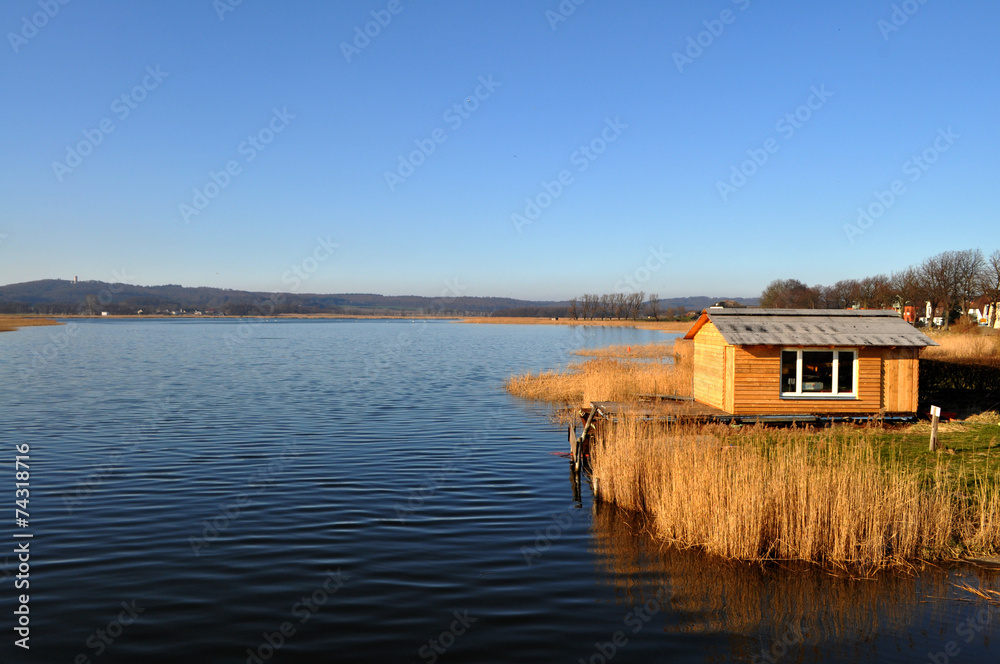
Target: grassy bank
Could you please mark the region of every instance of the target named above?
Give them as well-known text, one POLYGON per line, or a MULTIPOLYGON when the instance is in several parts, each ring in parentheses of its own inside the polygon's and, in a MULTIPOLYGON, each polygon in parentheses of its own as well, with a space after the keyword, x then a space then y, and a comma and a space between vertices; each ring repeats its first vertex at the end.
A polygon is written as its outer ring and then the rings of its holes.
POLYGON ((0 332, 13 331, 22 327, 57 325, 63 324, 49 318, 30 316, 0 315, 0 332))
POLYGON ((999 431, 996 424, 980 424, 964 455, 918 453, 892 432, 847 426, 818 430, 750 428, 740 430, 718 425, 705 427, 667 427, 634 421, 610 423, 605 434, 591 449, 591 465, 596 497, 647 516, 655 536, 683 547, 695 547, 711 554, 743 560, 794 560, 836 563, 875 568, 917 559, 932 560, 1000 553, 999 431))

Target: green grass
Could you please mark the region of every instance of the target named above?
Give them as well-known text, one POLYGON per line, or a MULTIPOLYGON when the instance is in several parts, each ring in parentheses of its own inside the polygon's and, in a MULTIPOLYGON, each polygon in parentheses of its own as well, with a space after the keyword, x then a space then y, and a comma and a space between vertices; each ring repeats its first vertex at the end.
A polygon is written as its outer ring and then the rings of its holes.
POLYGON ((919 468, 929 475, 933 473, 939 459, 954 467, 963 467, 974 474, 1000 477, 1000 425, 991 423, 971 422, 940 423, 938 438, 938 452, 929 452, 930 425, 926 422, 897 429, 873 430, 874 440, 880 445, 883 460, 899 459, 912 467, 919 468))

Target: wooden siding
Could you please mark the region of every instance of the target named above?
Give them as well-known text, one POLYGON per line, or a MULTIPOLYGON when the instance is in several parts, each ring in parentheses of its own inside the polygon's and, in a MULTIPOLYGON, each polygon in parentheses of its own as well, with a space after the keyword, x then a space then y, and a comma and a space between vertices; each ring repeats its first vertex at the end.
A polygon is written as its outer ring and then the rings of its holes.
POLYGON ((735 390, 732 388, 736 385, 735 368, 735 357, 736 347, 728 344, 725 349, 724 370, 724 409, 728 412, 732 413, 734 408, 734 396, 735 390))
POLYGON ((858 348, 858 397, 853 399, 785 398, 780 397, 781 383, 780 348, 772 346, 734 347, 734 390, 731 413, 738 414, 781 414, 872 413, 879 412, 882 407, 882 365, 881 348, 858 348))
POLYGON ((729 346, 712 322, 706 322, 696 332, 693 339, 693 396, 696 401, 735 415, 795 414, 831 414, 916 413, 919 348, 858 347, 857 394, 855 398, 781 398, 781 348, 776 346, 729 346))
POLYGON ((697 333, 694 338, 694 360, 693 395, 695 400, 708 405, 725 410, 725 351, 727 344, 722 336, 711 322, 707 322, 697 333))
POLYGON ((911 348, 900 348, 896 349, 886 349, 882 358, 883 404, 886 412, 895 413, 915 413, 917 409, 919 349, 911 348))

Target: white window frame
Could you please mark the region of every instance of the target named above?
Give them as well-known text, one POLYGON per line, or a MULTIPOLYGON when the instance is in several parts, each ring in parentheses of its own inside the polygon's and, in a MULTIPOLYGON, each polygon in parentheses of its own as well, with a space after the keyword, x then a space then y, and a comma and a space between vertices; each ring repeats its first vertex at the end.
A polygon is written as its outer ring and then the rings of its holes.
POLYGON ((796 392, 786 392, 784 384, 780 386, 781 391, 780 396, 784 399, 858 399, 859 358, 858 348, 814 348, 782 348, 779 357, 779 377, 781 368, 780 364, 784 352, 796 352, 796 392), (803 352, 833 352, 833 366, 834 376, 832 392, 802 392, 802 356, 803 352), (843 351, 853 353, 853 366, 851 392, 837 392, 838 386, 840 355, 843 351))

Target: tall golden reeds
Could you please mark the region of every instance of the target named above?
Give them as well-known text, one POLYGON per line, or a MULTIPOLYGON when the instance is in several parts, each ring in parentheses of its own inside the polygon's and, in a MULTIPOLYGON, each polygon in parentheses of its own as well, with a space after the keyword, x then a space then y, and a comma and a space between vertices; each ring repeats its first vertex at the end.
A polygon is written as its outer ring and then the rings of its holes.
POLYGON ((974 363, 996 364, 1000 363, 1000 335, 988 331, 980 332, 977 327, 967 332, 956 332, 935 334, 933 338, 939 345, 926 348, 922 353, 922 357, 929 359, 974 363))
POLYGON ((16 330, 21 327, 60 325, 58 321, 46 318, 8 315, 0 315, 0 332, 16 330))
POLYGON ((941 559, 969 553, 986 554, 1000 551, 1000 495, 995 477, 971 477, 941 459, 929 474, 879 452, 866 429, 841 428, 812 431, 753 428, 735 435, 728 427, 668 427, 627 419, 609 424, 605 434, 591 448, 591 468, 596 497, 627 509, 648 514, 657 537, 679 544, 734 559, 823 561, 875 567, 916 559, 941 559))
MULTIPOLYGON (((626 355, 635 352, 635 359, 624 359, 620 348, 584 362, 571 365, 562 372, 549 371, 533 374, 529 373, 512 376, 503 383, 506 390, 517 397, 574 405, 586 405, 593 401, 635 401, 642 395, 667 394, 690 396, 692 381, 690 364, 656 361, 644 361, 643 357, 663 357, 662 345, 634 346, 626 355)), ((582 351, 581 354, 598 354, 597 351, 582 351)))
POLYGON ((491 316, 489 317, 472 317, 463 319, 461 323, 482 324, 555 325, 617 327, 658 330, 664 332, 685 332, 693 326, 693 321, 670 321, 607 319, 587 319, 531 317, 509 317, 491 316))

